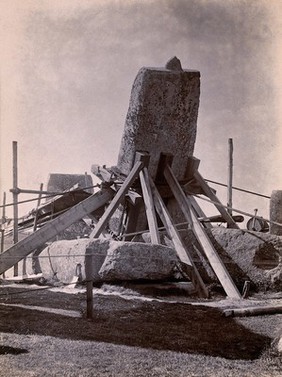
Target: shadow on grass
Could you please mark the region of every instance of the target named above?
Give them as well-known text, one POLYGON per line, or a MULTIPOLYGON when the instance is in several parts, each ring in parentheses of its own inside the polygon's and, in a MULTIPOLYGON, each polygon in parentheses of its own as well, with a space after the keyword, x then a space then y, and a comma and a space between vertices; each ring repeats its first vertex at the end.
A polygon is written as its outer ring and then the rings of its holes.
POLYGON ((6 354, 18 355, 24 353, 28 353, 28 350, 19 348, 15 348, 13 347, 0 345, 0 355, 8 355, 6 354))
MULTIPOLYGON (((134 299, 126 300, 117 296, 106 296, 98 295, 94 301, 94 314, 93 321, 89 321, 85 318, 73 318, 31 310, 5 306, 0 307, 0 331, 22 334, 35 334, 77 340, 97 341, 156 349, 221 357, 229 359, 242 359, 249 360, 258 358, 264 349, 270 345, 270 338, 254 333, 237 323, 235 319, 223 317, 220 311, 214 308, 184 304, 167 303, 154 301, 146 302, 134 299)), ((81 297, 80 305, 86 301, 81 297)), ((41 306, 48 306, 45 300, 41 306)), ((65 309, 63 304, 59 308, 65 309)), ((38 305, 37 301, 32 305, 38 305)), ((75 305, 71 305, 73 310, 75 305)), ((79 306, 75 306, 78 311, 79 306)))

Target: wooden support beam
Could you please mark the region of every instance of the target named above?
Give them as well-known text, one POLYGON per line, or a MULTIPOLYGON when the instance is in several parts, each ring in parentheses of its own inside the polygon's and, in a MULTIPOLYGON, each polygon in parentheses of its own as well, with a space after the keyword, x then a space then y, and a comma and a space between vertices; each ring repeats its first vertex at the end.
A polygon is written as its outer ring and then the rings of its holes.
MULTIPOLYGON (((124 223, 124 234, 122 239, 125 241, 131 241, 136 235, 136 233, 140 213, 143 213, 144 209, 144 205, 143 198, 141 202, 138 201, 135 205, 133 205, 129 202, 127 206, 126 221, 124 223)), ((137 232, 139 234, 142 234, 143 231, 148 231, 144 229, 141 233, 139 228, 139 232, 137 232)))
MULTIPOLYGON (((200 217, 205 218, 207 217, 204 212, 199 205, 196 200, 193 196, 189 196, 189 197, 191 204, 195 211, 197 215, 197 217, 202 218, 200 217)), ((206 222, 202 225, 206 228, 211 228, 213 227, 211 223, 207 222, 206 222)))
POLYGON ((160 238, 159 234, 157 220, 154 205, 151 189, 149 178, 149 175, 147 167, 144 167, 142 171, 139 174, 141 185, 145 207, 148 223, 150 233, 151 237, 151 243, 154 244, 160 244, 160 238))
POLYGON ((26 238, 20 241, 8 249, 2 254, 0 256, 0 274, 1 274, 13 266, 40 246, 67 228, 75 222, 109 202, 109 201, 114 195, 114 191, 109 188, 103 191, 99 191, 62 214, 49 222, 41 228, 26 238))
MULTIPOLYGON (((38 197, 37 202, 36 210, 34 218, 33 231, 34 232, 36 231, 37 227, 39 211, 39 207, 41 202, 43 187, 43 183, 41 183, 38 197)), ((33 271, 34 269, 35 273, 39 273, 36 271, 40 271, 40 264, 38 258, 36 258, 38 254, 38 250, 34 250, 32 254, 33 258, 33 271)), ((23 261, 23 267, 22 272, 23 276, 27 275, 26 266, 26 257, 23 261)))
POLYGON ((229 228, 232 228, 239 229, 238 225, 236 223, 222 205, 222 204, 212 190, 205 181, 198 171, 195 171, 194 176, 205 193, 210 199, 219 204, 215 204, 216 207, 221 214, 223 216, 227 223, 229 228))
POLYGON ((186 171, 185 176, 186 179, 189 180, 193 178, 195 171, 197 171, 200 163, 200 160, 194 157, 189 157, 187 163, 186 171))
POLYGON ((124 197, 127 193, 127 192, 134 181, 138 176, 144 165, 142 161, 137 161, 134 166, 130 173, 119 190, 102 216, 99 220, 93 231, 91 233, 89 238, 91 239, 98 238, 106 226, 107 223, 110 218, 124 197))
POLYGON ((235 285, 224 265, 218 255, 204 229, 198 219, 189 199, 185 195, 172 171, 170 167, 166 166, 164 173, 165 177, 173 192, 187 221, 191 224, 194 233, 196 237, 203 249, 212 267, 223 287, 228 296, 234 298, 241 298, 240 294, 235 285))
POLYGON ((189 200, 187 197, 187 202, 189 206, 193 224, 193 230, 196 237, 198 241, 202 247, 208 259, 210 264, 219 280, 228 297, 233 298, 240 299, 242 298, 236 286, 228 272, 224 264, 218 255, 210 239, 204 230, 204 229, 199 221, 191 204, 189 204, 189 200))
POLYGON ((154 200, 155 207, 161 220, 163 223, 174 245, 177 254, 180 260, 185 266, 190 267, 186 271, 199 294, 203 297, 208 297, 209 293, 195 265, 176 228, 173 224, 172 219, 152 179, 150 179, 150 183, 154 200))
POLYGON ((186 220, 189 224, 191 226, 193 225, 192 220, 185 195, 179 183, 173 173, 171 168, 167 165, 164 170, 164 175, 176 199, 181 209, 185 216, 186 220))

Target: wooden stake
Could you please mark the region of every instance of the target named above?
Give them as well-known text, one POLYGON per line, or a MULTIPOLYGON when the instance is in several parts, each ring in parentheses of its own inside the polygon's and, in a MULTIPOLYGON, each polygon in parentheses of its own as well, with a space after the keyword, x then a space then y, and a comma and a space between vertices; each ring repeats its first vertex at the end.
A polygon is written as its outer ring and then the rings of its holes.
MULTIPOLYGON (((14 220, 13 233, 13 242, 15 245, 18 241, 18 191, 17 193, 18 185, 18 175, 17 154, 17 142, 13 140, 13 216, 14 220)), ((14 276, 18 276, 18 265, 17 262, 14 266, 14 276)))
POLYGON ((86 295, 87 315, 87 319, 92 320, 93 318, 93 288, 92 267, 92 250, 90 249, 86 249, 85 258, 85 265, 86 285, 86 295))
MULTIPOLYGON (((6 197, 6 192, 4 192, 3 195, 3 199, 2 216, 1 234, 1 254, 3 253, 4 249, 4 244, 5 232, 4 225, 6 220, 5 215, 6 197)), ((3 278, 5 278, 5 274, 3 272, 3 278)))
POLYGON ((227 206, 229 207, 227 210, 227 211, 232 217, 232 204, 233 206, 232 199, 232 195, 233 175, 233 142, 232 138, 229 138, 228 143, 228 154, 229 158, 228 163, 228 189, 227 206))

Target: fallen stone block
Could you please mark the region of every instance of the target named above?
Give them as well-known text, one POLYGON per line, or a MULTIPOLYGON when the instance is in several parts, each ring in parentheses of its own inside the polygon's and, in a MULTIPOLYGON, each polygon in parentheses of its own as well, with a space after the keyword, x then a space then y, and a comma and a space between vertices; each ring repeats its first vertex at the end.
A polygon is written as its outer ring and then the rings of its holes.
POLYGON ((142 243, 132 242, 111 241, 107 255, 99 273, 103 281, 115 281, 138 280, 161 280, 173 278, 178 260, 174 249, 161 245, 155 245, 142 243))
POLYGON ((66 284, 71 283, 76 275, 80 279, 85 279, 84 261, 86 248, 89 243, 89 239, 85 238, 86 239, 68 240, 62 240, 54 242, 47 246, 39 255, 39 262, 43 277, 48 281, 59 281, 66 284))
POLYGON ((282 289, 282 237, 277 236, 266 233, 245 231, 238 229, 214 228, 211 231, 211 237, 216 248, 223 261, 227 254, 230 259, 227 259, 226 267, 234 280, 241 285, 247 280, 251 281, 253 287, 259 290, 272 290, 276 291, 282 289), (240 283, 238 280, 238 267, 240 270, 240 283))

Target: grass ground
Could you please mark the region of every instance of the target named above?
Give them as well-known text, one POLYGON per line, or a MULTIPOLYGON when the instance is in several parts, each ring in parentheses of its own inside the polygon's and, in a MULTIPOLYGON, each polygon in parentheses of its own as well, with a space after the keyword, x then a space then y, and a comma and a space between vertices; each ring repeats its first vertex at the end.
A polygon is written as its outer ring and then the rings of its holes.
POLYGON ((129 300, 119 296, 106 296, 99 294, 95 295, 94 321, 89 321, 84 317, 78 318, 9 306, 13 304, 35 305, 85 312, 85 293, 75 295, 55 292, 49 290, 33 291, 28 289, 3 287, 0 290, 0 300, 5 306, 0 305, 0 352, 2 348, 0 376, 6 377, 29 376, 123 376, 215 376, 219 377, 224 376, 281 376, 282 364, 281 358, 271 350, 270 345, 275 335, 275 328, 281 321, 281 315, 236 319, 223 317, 220 309, 203 306, 193 306, 187 303, 173 303, 156 301, 143 301, 135 297, 129 300))

